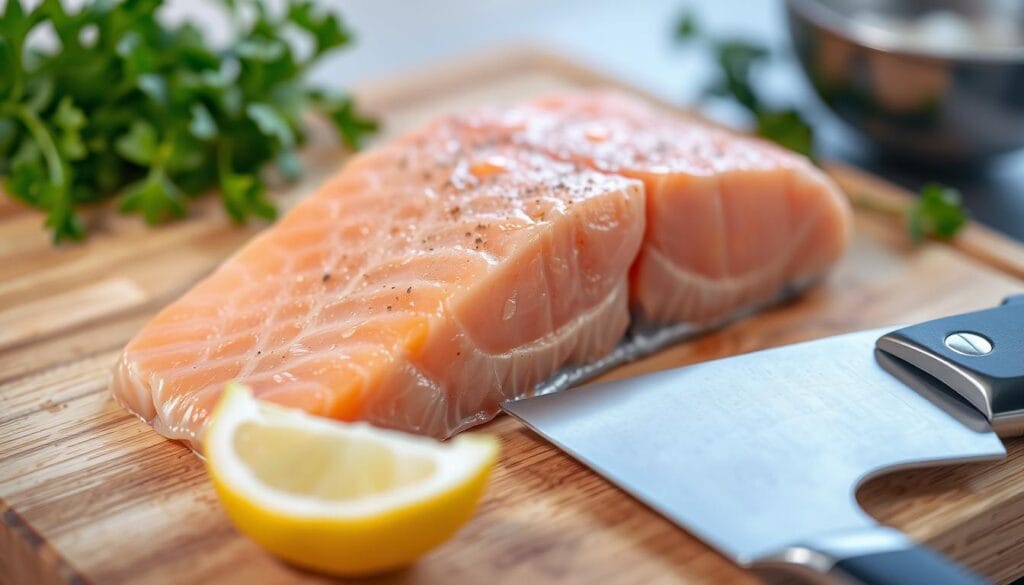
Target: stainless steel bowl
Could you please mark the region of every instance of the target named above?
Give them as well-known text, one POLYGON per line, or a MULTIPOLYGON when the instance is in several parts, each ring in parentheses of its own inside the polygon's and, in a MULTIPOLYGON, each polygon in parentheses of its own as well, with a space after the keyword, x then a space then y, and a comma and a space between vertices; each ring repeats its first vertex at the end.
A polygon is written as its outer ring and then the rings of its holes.
POLYGON ((820 97, 837 115, 887 153, 920 160, 962 161, 983 159, 1024 147, 1024 0, 787 0, 787 15, 793 44, 804 70, 820 97))

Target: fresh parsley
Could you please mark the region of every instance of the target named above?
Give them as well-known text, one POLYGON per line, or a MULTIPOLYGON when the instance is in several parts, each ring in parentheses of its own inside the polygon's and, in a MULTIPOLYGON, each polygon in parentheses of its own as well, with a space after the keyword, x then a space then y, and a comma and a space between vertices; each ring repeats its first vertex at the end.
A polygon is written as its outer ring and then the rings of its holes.
POLYGON ((193 24, 166 27, 156 16, 164 0, 87 0, 78 11, 68 11, 59 0, 47 0, 26 11, 19 0, 9 0, 0 14, 0 127, 0 170, 7 194, 45 212, 55 242, 84 238, 86 229, 77 212, 82 206, 117 196, 121 211, 140 215, 150 224, 186 215, 190 199, 218 187, 229 215, 240 223, 251 217, 273 219, 277 210, 266 194, 261 172, 267 163, 276 162, 285 176, 295 178, 301 171, 295 151, 304 139, 302 116, 310 108, 322 112, 334 125, 344 144, 353 149, 378 128, 376 122, 360 114, 349 96, 305 86, 306 71, 326 53, 350 45, 354 36, 336 14, 317 8, 313 0, 288 0, 283 11, 271 13, 259 0, 222 0, 221 4, 233 18, 235 37, 223 48, 212 48, 193 24), (56 46, 50 49, 26 41, 38 28, 52 28, 56 46), (291 41, 304 36, 305 44, 291 41))
POLYGON ((922 188, 919 198, 906 214, 908 231, 916 243, 927 237, 946 240, 952 239, 967 224, 968 216, 962 205, 962 199, 958 190, 936 183, 931 183, 922 188))
MULTIPOLYGON (((718 68, 715 77, 703 92, 705 96, 729 98, 747 110, 755 120, 758 135, 815 160, 814 135, 812 127, 797 109, 769 107, 757 92, 754 77, 757 68, 772 56, 768 48, 745 40, 713 38, 702 33, 693 12, 685 12, 679 18, 674 35, 677 42, 684 43, 700 42, 711 50, 718 68)), ((880 207, 866 197, 855 197, 851 199, 856 206, 906 218, 907 232, 916 243, 926 238, 951 239, 966 225, 968 216, 959 193, 956 189, 933 183, 923 188, 917 201, 909 208, 880 207)))
POLYGON ((791 108, 780 109, 769 106, 758 94, 754 80, 756 69, 771 57, 771 52, 768 48, 744 40, 713 38, 701 32, 696 19, 692 13, 688 12, 681 15, 676 28, 675 38, 682 43, 700 42, 710 50, 717 66, 717 74, 704 91, 705 96, 730 98, 749 112, 756 122, 756 131, 758 135, 811 158, 814 157, 814 140, 812 128, 800 112, 791 108))
POLYGON ((909 235, 914 243, 919 243, 928 238, 943 240, 951 240, 967 224, 969 217, 962 205, 960 191, 937 183, 926 184, 920 191, 918 198, 909 206, 898 201, 882 200, 868 193, 850 194, 850 199, 855 207, 900 219, 905 223, 909 235))
POLYGON ((675 30, 675 37, 677 41, 682 41, 684 42, 695 38, 699 31, 697 25, 695 17, 692 13, 687 12, 681 15, 677 23, 675 30))

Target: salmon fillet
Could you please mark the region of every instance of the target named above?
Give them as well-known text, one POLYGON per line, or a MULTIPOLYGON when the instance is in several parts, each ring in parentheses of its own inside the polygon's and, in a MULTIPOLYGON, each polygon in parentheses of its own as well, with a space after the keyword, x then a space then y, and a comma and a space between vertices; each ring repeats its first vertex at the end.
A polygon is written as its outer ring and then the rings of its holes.
POLYGON ((503 120, 517 142, 588 167, 641 180, 647 193, 647 225, 644 244, 633 269, 630 293, 636 319, 650 323, 714 323, 730 317, 742 309, 765 306, 789 288, 799 289, 819 276, 841 256, 851 235, 852 216, 847 200, 828 177, 804 157, 762 140, 746 137, 648 105, 619 91, 600 91, 543 98, 491 116, 503 120))
POLYGON ((564 364, 589 361, 610 351, 628 328, 628 272, 644 235, 644 194, 640 181, 583 169, 530 150, 499 144, 457 119, 443 121, 352 160, 345 169, 177 301, 163 310, 128 344, 114 371, 113 393, 127 407, 166 436, 194 443, 225 382, 236 378, 250 385, 259 398, 339 419, 358 420, 442 437, 493 416, 502 400, 525 394, 564 364))
POLYGON ((503 400, 525 395, 564 366, 591 362, 611 351, 633 319, 659 323, 711 323, 774 299, 782 289, 819 277, 842 253, 850 232, 850 210, 834 185, 806 160, 767 143, 734 134, 654 108, 619 92, 574 93, 442 119, 352 160, 345 169, 177 301, 163 310, 127 345, 115 369, 112 389, 118 400, 166 436, 195 443, 224 384, 234 378, 249 384, 260 398, 342 420, 365 420, 378 425, 442 437, 492 418, 503 400))

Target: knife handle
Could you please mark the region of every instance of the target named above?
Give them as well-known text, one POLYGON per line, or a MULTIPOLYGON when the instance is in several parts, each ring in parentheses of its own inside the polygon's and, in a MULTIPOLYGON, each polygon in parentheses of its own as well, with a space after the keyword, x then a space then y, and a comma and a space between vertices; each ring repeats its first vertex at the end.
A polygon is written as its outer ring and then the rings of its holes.
POLYGON ((757 560, 752 567, 768 583, 792 583, 795 576, 799 582, 824 583, 831 585, 985 585, 987 581, 924 545, 916 543, 900 532, 890 527, 876 525, 825 535, 757 560))
POLYGON ((877 348, 937 379, 985 415, 1000 435, 1011 436, 1024 433, 1024 294, 1004 299, 1002 305, 994 308, 946 317, 906 327, 886 334, 877 341, 877 348))
POLYGON ((893 551, 877 552, 837 560, 827 575, 842 583, 855 583, 865 585, 981 585, 988 582, 945 558, 928 547, 921 545, 913 545, 908 548, 893 551))

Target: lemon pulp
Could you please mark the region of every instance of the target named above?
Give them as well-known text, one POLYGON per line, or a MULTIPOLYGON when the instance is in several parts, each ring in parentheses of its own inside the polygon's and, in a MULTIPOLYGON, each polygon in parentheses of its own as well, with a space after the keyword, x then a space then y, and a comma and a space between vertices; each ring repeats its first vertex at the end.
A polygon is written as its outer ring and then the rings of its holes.
POLYGON ((259 402, 244 385, 228 386, 202 440, 210 476, 227 513, 240 530, 269 551, 295 564, 340 575, 366 575, 404 567, 452 536, 472 516, 498 453, 497 442, 490 436, 464 434, 446 443, 378 428, 362 423, 339 423, 259 402))

